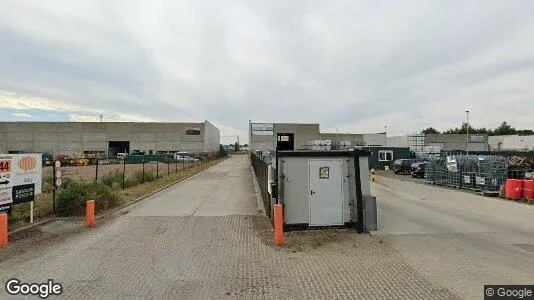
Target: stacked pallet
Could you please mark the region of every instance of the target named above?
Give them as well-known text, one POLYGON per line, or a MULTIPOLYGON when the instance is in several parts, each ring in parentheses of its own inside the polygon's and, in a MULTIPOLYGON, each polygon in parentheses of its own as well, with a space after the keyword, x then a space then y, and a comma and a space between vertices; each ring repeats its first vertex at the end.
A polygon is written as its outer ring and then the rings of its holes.
POLYGON ((508 163, 509 167, 514 168, 530 169, 534 169, 534 159, 525 157, 524 157, 513 156, 508 159, 508 163))

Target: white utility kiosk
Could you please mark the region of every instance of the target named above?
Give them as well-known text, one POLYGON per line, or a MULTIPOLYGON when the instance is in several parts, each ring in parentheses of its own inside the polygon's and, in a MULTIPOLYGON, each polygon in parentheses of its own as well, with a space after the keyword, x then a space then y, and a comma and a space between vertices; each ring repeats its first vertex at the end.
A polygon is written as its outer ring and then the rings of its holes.
POLYGON ((358 216, 358 199, 360 199, 363 212, 363 229, 372 230, 376 225, 376 202, 370 195, 369 168, 368 158, 370 153, 362 150, 352 151, 278 151, 278 199, 284 209, 284 221, 286 227, 348 226, 357 224, 358 216))

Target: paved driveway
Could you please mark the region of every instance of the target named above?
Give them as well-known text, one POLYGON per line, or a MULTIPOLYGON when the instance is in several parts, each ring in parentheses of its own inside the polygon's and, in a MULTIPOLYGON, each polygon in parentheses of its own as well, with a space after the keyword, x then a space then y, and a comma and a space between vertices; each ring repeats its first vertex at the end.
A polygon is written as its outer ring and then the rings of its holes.
MULTIPOLYGON (((49 277, 62 284, 65 292, 62 297, 72 299, 135 299, 140 298, 165 299, 198 298, 218 299, 227 297, 271 299, 457 299, 456 291, 423 274, 393 248, 376 237, 368 235, 358 235, 349 230, 331 231, 294 232, 287 235, 288 246, 282 250, 273 248, 271 227, 268 219, 257 214, 257 205, 253 190, 250 168, 246 156, 236 156, 195 177, 128 209, 125 214, 95 228, 67 238, 61 242, 42 247, 36 246, 20 255, 8 258, 0 264, 0 279, 3 283, 9 278, 18 278, 26 282, 45 282, 49 277)), ((7 298, 6 292, 0 287, 0 298, 7 298)))
POLYGON ((378 209, 379 230, 376 234, 404 257, 428 279, 459 291, 464 298, 482 297, 483 284, 534 284, 534 206, 502 199, 485 197, 466 192, 378 176, 377 183, 372 185, 373 194, 377 197, 378 209))

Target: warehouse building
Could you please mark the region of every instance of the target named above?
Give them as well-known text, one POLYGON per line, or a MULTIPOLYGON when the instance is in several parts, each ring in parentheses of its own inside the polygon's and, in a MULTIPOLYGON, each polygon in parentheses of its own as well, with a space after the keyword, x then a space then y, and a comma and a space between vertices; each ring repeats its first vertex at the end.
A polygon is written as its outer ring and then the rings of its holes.
POLYGON ((491 151, 500 151, 504 150, 504 151, 508 150, 517 151, 534 151, 534 135, 525 136, 513 135, 506 136, 489 136, 489 147, 491 151))
POLYGON ((249 143, 251 151, 260 150, 265 150, 274 151, 278 145, 279 150, 310 150, 312 141, 329 141, 331 148, 326 150, 346 150, 360 146, 368 145, 381 146, 386 143, 386 133, 366 134, 325 133, 321 133, 319 124, 315 123, 308 124, 298 123, 257 123, 249 122, 249 143))
POLYGON ((153 123, 131 122, 0 122, 0 153, 33 153, 49 152, 57 154, 78 155, 86 153, 96 153, 110 157, 114 157, 119 153, 146 152, 146 154, 169 153, 181 151, 196 153, 214 153, 219 151, 220 141, 220 133, 219 129, 207 121, 200 123, 153 123))
POLYGON ((395 147, 408 147, 413 151, 417 153, 433 152, 448 151, 466 151, 467 149, 470 151, 488 151, 489 147, 488 142, 488 135, 478 134, 469 134, 469 143, 467 143, 467 134, 413 134, 411 135, 387 137, 387 145, 395 147))

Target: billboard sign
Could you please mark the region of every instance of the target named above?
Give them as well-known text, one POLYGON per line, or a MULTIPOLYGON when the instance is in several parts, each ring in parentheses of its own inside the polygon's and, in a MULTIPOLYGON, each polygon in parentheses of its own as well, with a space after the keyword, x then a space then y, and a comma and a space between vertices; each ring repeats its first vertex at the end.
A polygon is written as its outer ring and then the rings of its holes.
POLYGON ((15 204, 33 201, 36 194, 41 193, 42 181, 42 154, 0 154, 0 206, 15 204))

